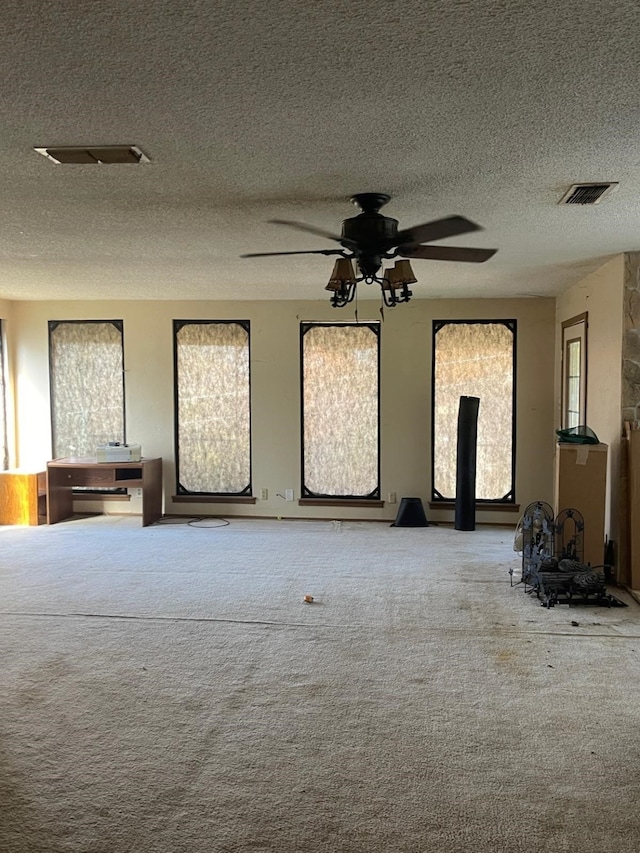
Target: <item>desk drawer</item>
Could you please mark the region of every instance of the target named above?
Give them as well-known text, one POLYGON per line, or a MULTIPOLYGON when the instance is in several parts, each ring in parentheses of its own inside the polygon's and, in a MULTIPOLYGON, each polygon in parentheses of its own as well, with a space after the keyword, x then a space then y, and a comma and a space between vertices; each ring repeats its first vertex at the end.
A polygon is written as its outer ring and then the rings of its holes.
POLYGON ((103 470, 99 469, 86 470, 82 469, 70 470, 61 469, 57 472, 56 481, 62 484, 66 484, 70 486, 101 487, 116 486, 116 478, 114 469, 107 468, 103 470))

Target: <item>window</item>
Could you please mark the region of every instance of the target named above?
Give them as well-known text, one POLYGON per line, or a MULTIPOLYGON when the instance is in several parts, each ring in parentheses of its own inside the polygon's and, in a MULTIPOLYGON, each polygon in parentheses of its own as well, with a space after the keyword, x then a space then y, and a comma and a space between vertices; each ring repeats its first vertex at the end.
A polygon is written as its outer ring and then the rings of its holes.
POLYGON ((95 456, 97 446, 112 441, 125 442, 123 324, 121 320, 103 321, 49 321, 50 384, 53 457, 82 456, 95 456))
POLYGON ((497 320, 493 321, 433 321, 432 479, 432 501, 454 500, 456 491, 457 423, 460 396, 472 396, 480 398, 477 436, 476 501, 514 503, 516 320, 497 320))
POLYGON ((302 498, 363 498, 379 500, 379 323, 336 324, 302 323, 301 328, 302 417, 302 498))
POLYGON ((562 361, 563 365, 562 376, 562 429, 570 428, 586 424, 587 331, 588 317, 585 313, 562 323, 562 338, 563 344, 562 361))
POLYGON ((176 470, 178 495, 251 495, 250 336, 249 321, 196 321, 174 320, 175 403, 176 421, 176 470))
POLYGON ((9 466, 8 451, 7 420, 6 388, 5 379, 5 364, 4 351, 3 328, 2 320, 0 320, 0 470, 7 470, 9 466))

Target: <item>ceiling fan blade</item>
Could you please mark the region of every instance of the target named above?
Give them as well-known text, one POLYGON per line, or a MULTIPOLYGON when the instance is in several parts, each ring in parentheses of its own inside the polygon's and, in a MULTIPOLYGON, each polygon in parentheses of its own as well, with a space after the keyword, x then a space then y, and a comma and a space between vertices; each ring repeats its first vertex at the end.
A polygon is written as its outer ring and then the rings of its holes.
POLYGON ((339 249, 326 249, 324 250, 289 251, 281 252, 269 252, 249 253, 241 255, 242 258, 257 257, 262 257, 284 255, 309 254, 336 255, 344 255, 343 251, 339 249))
POLYGON ((287 226, 333 240, 340 243, 343 239, 341 237, 317 227, 294 221, 275 219, 268 220, 270 223, 283 225, 287 226))
POLYGON ((419 225, 398 232, 393 245, 400 245, 425 243, 475 231, 482 230, 480 226, 461 216, 455 215, 419 225))
POLYGON ((474 248, 434 246, 405 246, 398 247, 397 254, 402 257, 437 260, 480 263, 486 261, 496 253, 498 249, 486 249, 474 248))

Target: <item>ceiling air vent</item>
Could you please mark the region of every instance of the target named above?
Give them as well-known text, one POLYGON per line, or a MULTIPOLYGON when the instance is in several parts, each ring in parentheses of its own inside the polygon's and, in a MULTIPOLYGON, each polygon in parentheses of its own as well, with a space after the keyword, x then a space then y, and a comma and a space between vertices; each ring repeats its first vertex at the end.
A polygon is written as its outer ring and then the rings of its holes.
POLYGON ((572 185, 558 203, 562 205, 576 204, 583 205, 591 205, 599 203, 604 197, 614 191, 618 186, 618 182, 604 182, 600 183, 594 183, 576 184, 572 185))
POLYGON ((34 150, 53 162, 57 164, 134 164, 149 163, 150 159, 137 146, 127 145, 113 145, 111 146, 74 146, 36 147, 34 150))

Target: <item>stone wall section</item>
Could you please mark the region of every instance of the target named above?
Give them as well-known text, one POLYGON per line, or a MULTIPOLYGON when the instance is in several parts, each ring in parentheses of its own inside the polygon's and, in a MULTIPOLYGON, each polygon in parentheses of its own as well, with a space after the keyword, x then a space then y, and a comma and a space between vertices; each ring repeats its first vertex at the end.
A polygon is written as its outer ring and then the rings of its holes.
MULTIPOLYGON (((625 422, 640 418, 640 252, 625 253, 623 304, 624 308, 623 329, 621 418, 623 427, 625 422)), ((629 520, 629 452, 628 442, 623 439, 621 449, 620 505, 621 509, 620 518, 619 540, 617 547, 618 582, 627 585, 631 583, 630 565, 629 520)))
POLYGON ((623 359, 622 404, 622 421, 632 421, 635 417, 640 417, 640 252, 634 252, 625 254, 624 307, 623 359), (638 409, 636 416, 636 405, 638 409))

